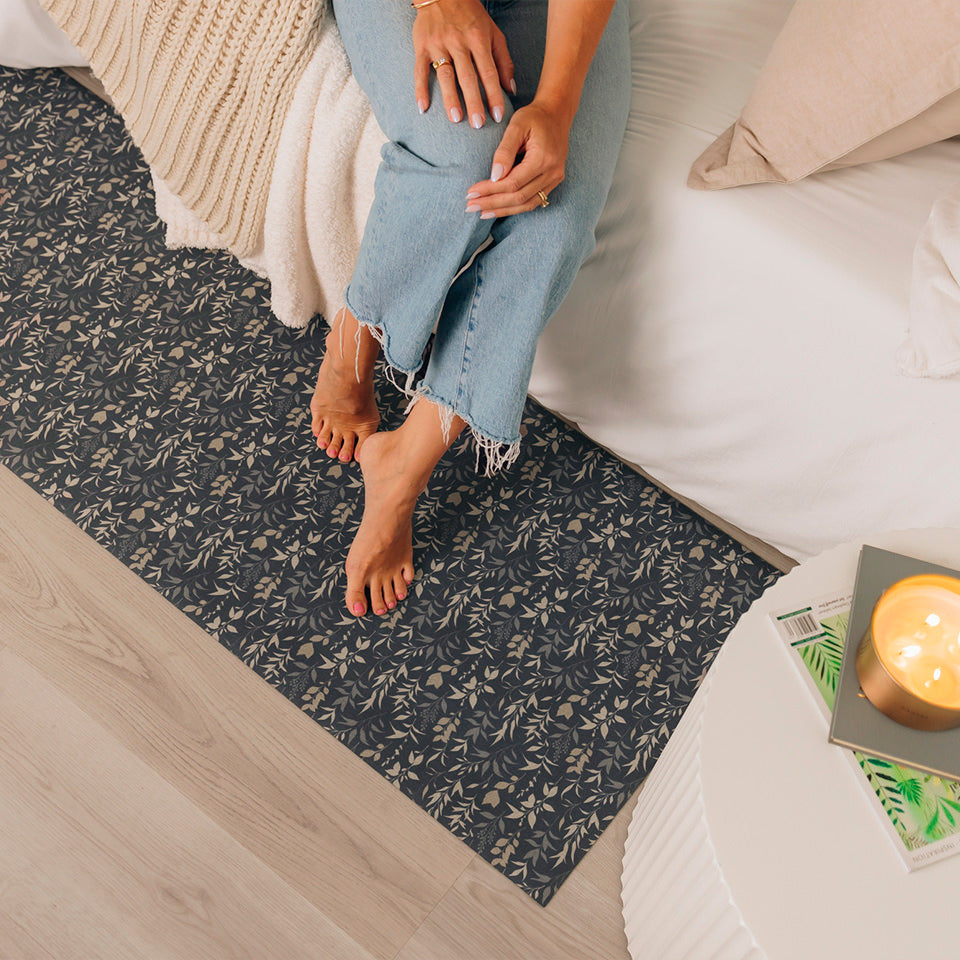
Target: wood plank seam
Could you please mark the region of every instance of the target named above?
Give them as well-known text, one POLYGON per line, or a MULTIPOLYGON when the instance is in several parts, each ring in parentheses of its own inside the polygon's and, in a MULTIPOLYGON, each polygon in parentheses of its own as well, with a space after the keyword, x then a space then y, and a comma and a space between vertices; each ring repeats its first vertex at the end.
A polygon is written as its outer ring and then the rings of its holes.
POLYGON ((438 899, 429 912, 423 918, 417 927, 400 947, 390 960, 396 960, 403 953, 407 946, 417 935, 423 926, 428 923, 435 912, 442 906, 443 902, 463 876, 475 861, 482 859, 476 853, 465 865, 462 870, 438 899))

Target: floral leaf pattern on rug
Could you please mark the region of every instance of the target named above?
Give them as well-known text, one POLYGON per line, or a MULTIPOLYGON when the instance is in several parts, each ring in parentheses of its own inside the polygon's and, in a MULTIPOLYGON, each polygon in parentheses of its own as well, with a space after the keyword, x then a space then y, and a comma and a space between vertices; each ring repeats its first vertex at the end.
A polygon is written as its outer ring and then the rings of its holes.
MULTIPOLYGON (((0 460, 338 739, 541 903, 546 903, 647 774, 730 628, 778 572, 539 407, 528 402, 522 455, 513 468, 492 480, 476 476, 473 452, 464 440, 445 458, 417 508, 414 547, 419 575, 407 600, 387 618, 355 621, 344 612, 342 561, 360 520, 362 486, 358 467, 331 462, 314 444, 306 411, 323 348, 324 325, 317 319, 306 330, 286 330, 269 312, 269 286, 222 252, 165 249, 146 168, 115 113, 58 71, 0 71, 0 460)), ((387 429, 399 423, 404 400, 383 377, 376 385, 387 429)))

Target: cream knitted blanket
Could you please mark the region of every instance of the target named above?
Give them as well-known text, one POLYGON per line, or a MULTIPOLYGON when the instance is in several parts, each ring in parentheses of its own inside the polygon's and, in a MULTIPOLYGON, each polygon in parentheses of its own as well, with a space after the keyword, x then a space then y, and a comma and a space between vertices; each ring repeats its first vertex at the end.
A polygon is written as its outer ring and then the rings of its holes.
POLYGON ((384 137, 373 115, 370 104, 354 78, 333 17, 328 13, 321 24, 318 41, 285 117, 271 179, 261 245, 243 255, 193 213, 153 170, 157 215, 165 222, 167 247, 204 247, 230 249, 244 265, 270 280, 271 307, 275 315, 287 326, 302 327, 318 312, 331 320, 343 302, 343 293, 353 271, 374 192, 374 184, 384 137))
POLYGON ((152 169, 184 204, 241 257, 255 253, 262 235, 270 184, 282 126, 296 88, 316 46, 325 5, 323 0, 40 0, 45 9, 89 61, 152 169))

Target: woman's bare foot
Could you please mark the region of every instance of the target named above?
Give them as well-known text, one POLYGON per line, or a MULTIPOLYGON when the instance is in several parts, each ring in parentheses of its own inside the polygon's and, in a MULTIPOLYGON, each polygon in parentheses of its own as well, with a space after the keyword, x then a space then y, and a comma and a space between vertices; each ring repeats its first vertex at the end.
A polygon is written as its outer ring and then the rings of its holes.
POLYGON ((342 462, 350 462, 365 440, 377 431, 380 420, 373 388, 373 372, 380 345, 364 326, 360 328, 360 354, 356 357, 357 320, 345 308, 337 316, 326 339, 326 350, 320 369, 314 395, 310 404, 312 429, 319 447, 342 462))
POLYGON ((378 615, 384 614, 404 598, 414 577, 412 550, 412 519, 417 497, 424 490, 436 464, 466 424, 455 415, 448 439, 443 438, 436 406, 428 402, 418 402, 398 430, 374 434, 366 441, 358 456, 364 482, 364 511, 361 524, 346 560, 347 587, 346 607, 353 616, 363 616, 369 607, 378 615))
POLYGON ((364 482, 364 512, 360 527, 348 554, 346 562, 347 583, 346 604, 350 613, 358 617, 367 612, 367 594, 373 612, 380 615, 395 607, 398 601, 405 598, 408 586, 414 576, 412 553, 412 519, 417 497, 422 490, 400 466, 398 454, 402 454, 402 440, 397 440, 398 431, 376 434, 366 442, 358 456, 364 482))

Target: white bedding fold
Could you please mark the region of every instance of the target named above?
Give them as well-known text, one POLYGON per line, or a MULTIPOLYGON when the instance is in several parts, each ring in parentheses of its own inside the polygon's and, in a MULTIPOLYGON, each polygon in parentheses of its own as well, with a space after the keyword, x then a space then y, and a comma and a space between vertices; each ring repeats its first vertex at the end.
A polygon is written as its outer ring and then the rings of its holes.
POLYGON ((910 337, 900 348, 897 359, 901 372, 911 376, 941 378, 960 374, 960 180, 935 202, 914 251, 910 299, 910 337))

